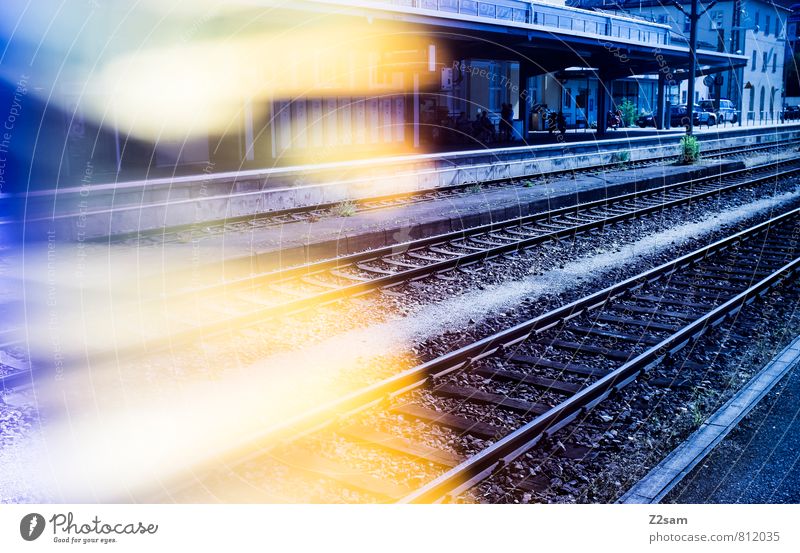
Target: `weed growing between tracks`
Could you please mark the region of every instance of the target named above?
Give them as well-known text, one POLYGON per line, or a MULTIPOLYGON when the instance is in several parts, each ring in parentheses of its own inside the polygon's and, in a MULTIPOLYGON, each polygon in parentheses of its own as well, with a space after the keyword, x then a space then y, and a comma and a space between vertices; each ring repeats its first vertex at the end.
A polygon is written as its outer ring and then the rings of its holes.
POLYGON ((622 170, 630 163, 630 151, 626 150, 615 152, 612 156, 612 161, 615 165, 615 168, 622 170))
POLYGON ((331 210, 331 214, 335 216, 344 217, 351 217, 356 213, 357 209, 357 205, 354 201, 350 200, 345 200, 335 205, 331 210))

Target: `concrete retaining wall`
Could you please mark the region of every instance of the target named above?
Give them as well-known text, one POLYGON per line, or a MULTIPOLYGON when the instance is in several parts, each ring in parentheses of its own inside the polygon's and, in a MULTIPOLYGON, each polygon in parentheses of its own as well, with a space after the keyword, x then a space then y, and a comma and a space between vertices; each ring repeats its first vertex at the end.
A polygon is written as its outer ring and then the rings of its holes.
POLYGON ((395 245, 399 242, 422 238, 510 220, 518 217, 616 196, 635 191, 644 191, 663 186, 744 168, 743 162, 724 161, 693 167, 650 167, 643 170, 574 179, 565 178, 544 187, 525 189, 529 194, 516 193, 509 189, 488 193, 485 203, 476 197, 470 206, 462 198, 457 213, 444 216, 432 216, 424 211, 419 204, 410 206, 404 219, 385 217, 377 228, 367 222, 349 221, 351 229, 343 231, 335 221, 322 220, 311 230, 304 227, 300 233, 288 231, 275 240, 273 248, 262 244, 241 257, 227 256, 224 262, 226 274, 248 274, 252 272, 268 271, 381 247, 395 245))
MULTIPOLYGON (((216 175, 212 174, 145 181, 88 186, 32 194, 16 200, 26 203, 28 224, 40 221, 64 239, 89 238, 157 229, 166 226, 190 225, 275 211, 334 203, 345 200, 406 193, 468 183, 536 176, 590 166, 615 164, 618 152, 627 151, 631 162, 678 154, 679 135, 673 134, 627 139, 414 156, 346 163, 334 163, 313 167, 281 168, 216 175)), ((710 150, 741 145, 761 145, 800 138, 800 126, 782 126, 778 130, 737 128, 704 134, 701 138, 703 149, 710 150)))

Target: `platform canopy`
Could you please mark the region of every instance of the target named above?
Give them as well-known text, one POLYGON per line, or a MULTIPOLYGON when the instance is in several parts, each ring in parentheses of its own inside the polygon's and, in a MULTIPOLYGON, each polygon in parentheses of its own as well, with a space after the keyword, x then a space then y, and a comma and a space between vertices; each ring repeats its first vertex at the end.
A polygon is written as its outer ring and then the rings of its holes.
MULTIPOLYGON (((663 73, 668 81, 677 82, 688 78, 689 52, 687 47, 669 44, 669 26, 642 20, 544 3, 501 0, 482 2, 464 2, 441 0, 405 2, 382 1, 317 1, 307 3, 344 15, 406 23, 410 28, 448 42, 461 59, 472 58, 517 60, 530 66, 527 73, 533 75, 553 72, 570 67, 593 67, 602 78, 610 80, 632 76, 663 73), (464 4, 475 5, 474 13, 464 13, 464 4)), ((744 56, 698 49, 696 76, 726 71, 746 66, 748 59, 744 56)))

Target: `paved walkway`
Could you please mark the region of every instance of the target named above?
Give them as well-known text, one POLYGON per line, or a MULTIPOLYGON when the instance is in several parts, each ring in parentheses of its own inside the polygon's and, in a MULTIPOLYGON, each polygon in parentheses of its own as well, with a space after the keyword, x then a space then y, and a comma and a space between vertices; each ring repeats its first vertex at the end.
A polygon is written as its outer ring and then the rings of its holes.
POLYGON ((664 499, 662 503, 741 503, 748 504, 771 503, 800 503, 800 370, 796 366, 764 398, 713 451, 704 462, 687 475, 664 499))
MULTIPOLYGON (((768 363, 690 436, 620 498, 619 503, 659 503, 671 493, 676 502, 702 503, 711 502, 734 503, 733 495, 743 495, 746 503, 766 503, 762 495, 776 489, 794 470, 798 454, 779 450, 796 421, 796 413, 789 404, 773 424, 765 419, 774 413, 765 401, 775 389, 773 403, 784 400, 781 384, 786 378, 798 372, 800 365, 800 337, 797 337, 768 363), (709 499, 724 485, 730 488, 726 498, 715 501, 709 499), (769 481, 759 482, 749 481, 746 477, 756 478, 763 473, 769 481), (745 495, 744 490, 752 484, 757 495, 745 495), (742 463, 740 470, 730 464, 732 459, 742 463), (684 501, 678 498, 687 492, 692 498, 684 501), (736 439, 746 440, 737 445, 736 439), (730 477, 729 485, 722 483, 730 477)), ((790 442, 790 448, 796 449, 796 443, 790 442)))
POLYGON ((721 432, 721 437, 704 444, 704 436, 708 434, 702 427, 680 446, 626 495, 630 502, 640 503, 630 498, 636 495, 650 495, 663 503, 800 503, 800 337, 796 339, 772 360, 748 385, 755 383, 761 390, 742 391, 703 424, 713 429, 715 418, 735 428, 721 432), (732 412, 752 401, 759 402, 749 412, 744 408, 744 416, 732 412), (647 490, 667 483, 666 492, 648 494, 647 490))
MULTIPOLYGON (((685 127, 675 127, 659 130, 651 127, 641 128, 635 126, 630 128, 608 129, 604 136, 598 135, 595 129, 568 129, 563 137, 563 141, 571 143, 589 142, 628 138, 632 139, 650 136, 658 136, 680 135, 685 133, 685 127)), ((799 123, 796 121, 788 121, 784 124, 752 124, 739 126, 738 124, 726 123, 709 127, 701 125, 695 127, 694 133, 701 136, 716 135, 720 133, 740 129, 764 130, 770 128, 780 129, 787 125, 799 123)), ((551 133, 547 131, 536 131, 528 133, 527 145, 542 145, 553 144, 559 141, 558 133, 551 133)), ((497 148, 518 146, 523 145, 521 141, 510 143, 475 144, 471 147, 484 148, 497 148)), ((461 145, 457 147, 441 147, 441 151, 470 148, 470 145, 461 145)))

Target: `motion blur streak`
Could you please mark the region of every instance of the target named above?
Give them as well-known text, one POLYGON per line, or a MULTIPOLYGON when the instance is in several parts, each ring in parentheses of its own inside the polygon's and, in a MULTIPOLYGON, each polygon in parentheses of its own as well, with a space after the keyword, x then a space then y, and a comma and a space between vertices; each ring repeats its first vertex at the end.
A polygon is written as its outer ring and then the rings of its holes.
POLYGON ((0 30, 15 49, 4 60, 3 78, 12 83, 36 56, 47 56, 48 78, 39 82, 32 93, 69 111, 81 111, 98 124, 109 122, 121 131, 143 139, 186 137, 227 131, 241 113, 245 101, 340 94, 376 96, 410 90, 411 83, 390 75, 392 69, 424 68, 428 62, 426 37, 411 28, 321 12, 314 9, 315 2, 245 1, 217 1, 139 2, 129 6, 124 2, 100 4, 78 0, 37 2, 36 10, 28 10, 22 0, 3 2, 0 30))
MULTIPOLYGON (((236 310, 236 297, 191 294, 178 301, 170 295, 183 284, 174 275, 194 272, 197 283, 219 282, 203 268, 225 259, 224 241, 211 248, 197 243, 143 248, 110 246, 83 239, 79 227, 96 212, 114 211, 108 234, 137 232, 120 224, 138 223, 137 198, 113 179, 124 180, 126 156, 137 157, 134 142, 149 143, 153 166, 160 140, 182 147, 198 136, 214 148, 216 138, 248 119, 255 128, 254 142, 282 104, 308 96, 310 104, 325 101, 325 134, 340 141, 300 152, 292 162, 322 163, 341 155, 353 159, 359 141, 337 114, 372 97, 387 101, 389 115, 412 88, 411 72, 428 70, 428 40, 414 29, 314 8, 316 2, 177 0, 120 1, 50 0, 0 2, 1 78, 12 91, 24 75, 26 84, 25 124, 14 130, 15 178, 12 189, 19 238, 4 239, 6 267, 0 290, 17 307, 11 324, 37 372, 35 394, 44 427, 25 451, 14 452, 26 479, 40 484, 46 497, 66 501, 131 499, 140 490, 226 451, 300 413, 349 391, 334 376, 358 371, 353 354, 358 345, 339 342, 335 347, 278 357, 252 371, 234 359, 206 358, 202 343, 184 347, 197 354, 192 362, 171 363, 171 351, 153 357, 147 343, 181 327, 201 326, 236 310), (58 180, 68 164, 84 167, 77 183, 58 180), (81 135, 74 152, 69 152, 68 135, 81 135), (110 167, 94 174, 95 162, 110 160, 110 167), (65 127, 64 136, 51 131, 53 120, 65 127), (133 350, 146 355, 133 362, 126 356, 133 350), (76 223, 64 215, 82 209, 76 223), (107 159, 95 152, 103 147, 112 153, 107 159), (34 169, 48 167, 37 180, 34 169)), ((369 151, 370 156, 396 153, 405 147, 401 124, 381 123, 386 131, 369 151)), ((283 324, 276 320, 258 329, 268 335, 283 324)), ((164 207, 163 226, 176 225, 164 207)), ((407 184, 400 174, 395 183, 402 191, 407 184)), ((361 193, 370 196, 368 174, 361 193)), ((414 361, 397 361, 398 371, 414 361)))
MULTIPOLYGON (((150 298, 151 307, 139 297, 134 273, 125 279, 123 265, 105 276, 116 284, 95 289, 68 279, 50 285, 44 277, 35 296, 48 299, 35 310, 28 304, 29 347, 34 358, 44 359, 56 349, 63 365, 39 374, 36 383, 37 402, 45 420, 39 443, 31 442, 30 449, 39 453, 19 453, 34 465, 25 467, 41 483, 44 495, 54 495, 58 501, 118 501, 142 500, 161 483, 184 471, 204 464, 247 443, 253 436, 265 437, 288 421, 358 388, 376 377, 361 370, 374 371, 375 353, 363 354, 362 334, 323 335, 306 346, 277 352, 254 363, 218 353, 219 345, 246 332, 254 340, 286 334, 285 322, 276 318, 252 328, 230 325, 220 337, 205 336, 193 343, 155 352, 144 347, 134 359, 114 353, 140 345, 136 338, 166 333, 181 321, 201 322, 202 313, 221 313, 225 310, 224 298, 199 293, 184 303, 150 298)), ((415 364, 418 360, 396 354, 379 360, 398 372, 415 364)), ((87 283, 102 282, 103 263, 88 263, 83 269, 87 283)), ((364 320, 380 320, 367 303, 358 305, 364 320)), ((62 261, 57 274, 75 273, 62 261)), ((314 324, 314 316, 311 312, 297 324, 314 324)), ((268 439, 260 441, 263 447, 272 445, 268 439)), ((29 290, 38 289, 33 283, 26 283, 29 290)))

